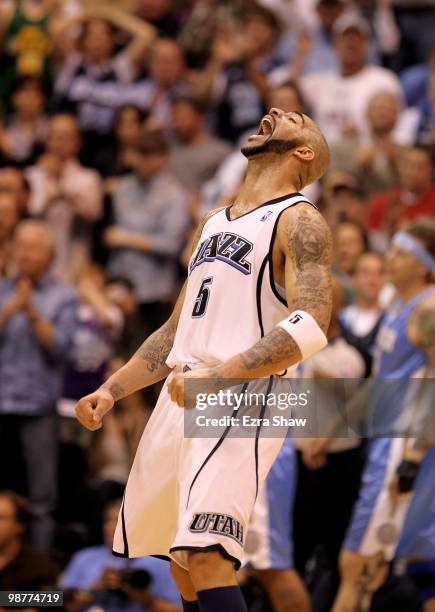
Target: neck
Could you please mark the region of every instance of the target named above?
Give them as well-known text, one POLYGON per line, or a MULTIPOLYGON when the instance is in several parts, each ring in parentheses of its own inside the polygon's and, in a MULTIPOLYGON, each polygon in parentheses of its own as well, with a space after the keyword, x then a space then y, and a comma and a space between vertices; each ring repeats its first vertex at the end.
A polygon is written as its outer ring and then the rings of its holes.
POLYGON ((387 128, 385 129, 381 129, 373 130, 372 135, 373 140, 378 141, 392 140, 391 139, 391 137, 392 129, 387 128))
POLYGON ((192 134, 188 141, 185 143, 188 145, 197 144, 202 142, 206 140, 208 136, 205 130, 200 129, 196 132, 192 134))
POLYGON ((109 59, 105 57, 88 57, 88 63, 93 67, 97 67, 99 68, 104 66, 108 63, 109 59))
POLYGON ((23 126, 31 125, 33 126, 38 120, 39 119, 39 115, 27 115, 21 114, 23 115, 16 115, 16 117, 17 123, 23 126))
POLYGON ((357 73, 361 71, 363 67, 363 65, 359 63, 350 63, 346 64, 343 64, 341 69, 341 73, 343 77, 347 77, 352 76, 357 73))
POLYGON ((249 160, 247 171, 245 178, 233 203, 242 207, 247 207, 254 208, 266 201, 271 200, 292 193, 297 192, 299 188, 297 180, 289 180, 289 169, 280 159, 272 159, 267 165, 264 163, 263 156, 261 155, 249 160))
POLYGON ((377 298, 375 299, 370 298, 366 298, 363 296, 357 296, 356 300, 355 301, 355 305, 364 310, 374 310, 379 308, 377 298))
POLYGON ((0 569, 4 568, 12 562, 18 555, 22 546, 22 543, 20 539, 14 539, 9 542, 5 543, 0 550, 0 569))
POLYGON ((59 161, 62 166, 66 164, 70 163, 76 160, 77 158, 74 156, 58 156, 59 161))
POLYGON ((412 299, 425 289, 428 285, 425 280, 416 280, 413 282, 411 281, 407 283, 404 283, 402 287, 396 286, 397 293, 403 301, 408 301, 412 299))

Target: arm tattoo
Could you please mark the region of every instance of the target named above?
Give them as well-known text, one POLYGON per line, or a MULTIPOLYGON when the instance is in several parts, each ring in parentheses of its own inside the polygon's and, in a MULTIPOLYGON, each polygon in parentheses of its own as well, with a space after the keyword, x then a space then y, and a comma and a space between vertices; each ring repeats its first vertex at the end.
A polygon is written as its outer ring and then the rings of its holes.
POLYGON ((112 396, 115 402, 122 398, 125 394, 124 388, 123 388, 121 384, 114 382, 115 383, 111 383, 108 387, 106 387, 112 396))
POLYGON ((277 327, 271 330, 268 334, 247 351, 241 354, 240 358, 244 367, 248 369, 254 369, 269 364, 279 364, 284 360, 288 359, 289 355, 293 354, 299 349, 296 343, 284 329, 277 327))
MULTIPOLYGON (((332 245, 329 230, 323 218, 315 211, 301 209, 296 211, 296 217, 287 227, 285 238, 288 244, 288 250, 292 254, 295 273, 294 285, 292 289, 293 299, 290 310, 300 309, 305 310, 314 316, 320 327, 326 332, 329 324, 331 305, 331 284, 330 265, 332 245)), ((266 365, 281 365, 299 353, 299 346, 286 331, 280 328, 274 328, 252 347, 240 355, 242 365, 250 371, 266 365)))
POLYGON ((332 298, 332 288, 331 277, 329 268, 331 259, 332 242, 329 230, 323 218, 316 212, 301 210, 297 215, 295 222, 287 227, 286 236, 289 250, 293 253, 296 279, 294 290, 295 297, 294 302, 295 309, 306 310, 313 315, 321 328, 326 332, 329 324, 332 298))
POLYGON ((164 365, 173 345, 176 329, 176 324, 170 321, 169 321, 150 336, 146 340, 138 350, 136 355, 147 362, 146 366, 149 372, 154 372, 164 365))

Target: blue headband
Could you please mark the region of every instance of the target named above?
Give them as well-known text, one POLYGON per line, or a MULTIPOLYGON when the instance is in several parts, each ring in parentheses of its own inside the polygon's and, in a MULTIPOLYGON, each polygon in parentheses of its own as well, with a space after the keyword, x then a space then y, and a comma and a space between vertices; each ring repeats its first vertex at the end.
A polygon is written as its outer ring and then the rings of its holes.
POLYGON ((435 270, 435 257, 430 254, 419 241, 410 234, 405 231, 400 231, 393 236, 393 244, 412 255, 422 263, 428 270, 433 271, 435 270))

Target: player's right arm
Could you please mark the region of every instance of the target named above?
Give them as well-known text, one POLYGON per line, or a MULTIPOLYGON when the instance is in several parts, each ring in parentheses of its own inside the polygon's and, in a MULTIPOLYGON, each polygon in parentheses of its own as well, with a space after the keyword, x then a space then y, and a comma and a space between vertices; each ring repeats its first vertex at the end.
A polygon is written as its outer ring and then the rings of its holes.
MULTIPOLYGON (((170 318, 157 330, 147 338, 126 364, 118 370, 96 391, 80 399, 76 407, 76 415, 81 424, 91 430, 99 429, 104 416, 113 406, 115 402, 131 394, 140 389, 151 385, 167 377, 171 370, 166 364, 166 360, 172 348, 179 320, 183 306, 187 280, 180 293, 170 318)), ((219 209, 215 209, 205 215, 199 224, 193 238, 192 251, 194 251, 199 241, 205 222, 219 209)))

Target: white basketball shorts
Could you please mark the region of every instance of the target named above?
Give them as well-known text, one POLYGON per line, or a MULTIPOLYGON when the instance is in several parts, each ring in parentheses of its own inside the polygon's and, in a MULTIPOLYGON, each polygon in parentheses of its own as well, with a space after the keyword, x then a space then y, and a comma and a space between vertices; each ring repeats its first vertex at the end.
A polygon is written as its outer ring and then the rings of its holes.
POLYGON ((164 385, 155 408, 141 439, 126 487, 114 539, 113 550, 115 554, 132 558, 149 555, 171 558, 186 570, 188 552, 192 550, 219 550, 223 556, 234 561, 236 568, 240 567, 248 526, 258 491, 282 446, 283 438, 269 438, 258 436, 239 438, 223 435, 218 438, 184 438, 184 409, 172 402, 167 390, 170 375, 164 385))

